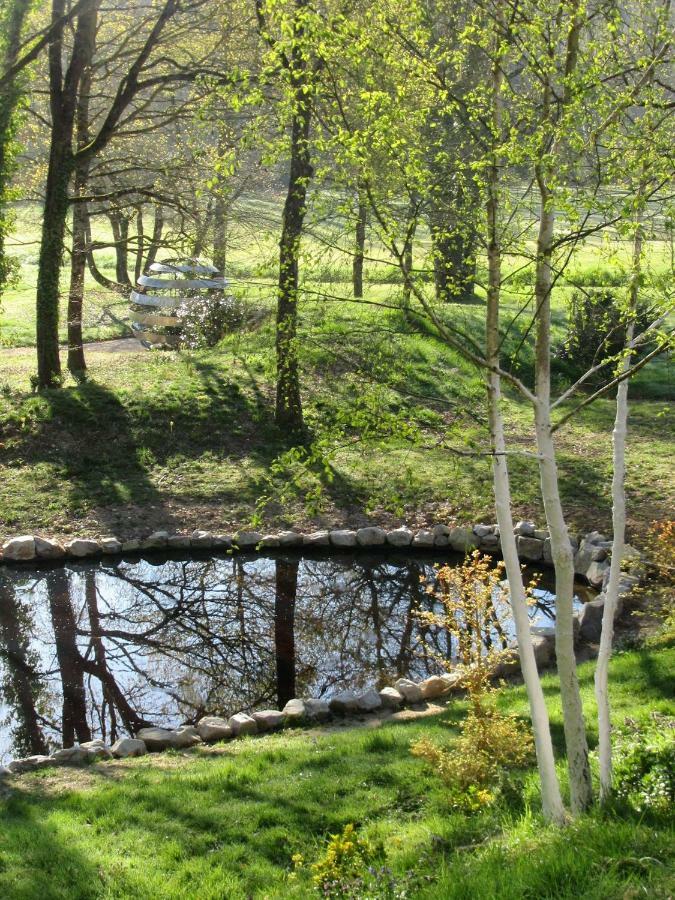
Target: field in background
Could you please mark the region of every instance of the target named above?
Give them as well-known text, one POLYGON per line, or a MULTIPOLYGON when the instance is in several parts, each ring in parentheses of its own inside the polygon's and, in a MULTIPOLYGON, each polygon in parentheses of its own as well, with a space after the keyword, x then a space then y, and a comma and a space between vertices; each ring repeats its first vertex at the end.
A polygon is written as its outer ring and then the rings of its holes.
MULTIPOLYGON (((286 437, 273 424, 274 370, 274 282, 278 204, 259 200, 251 205, 249 220, 234 233, 228 272, 234 276, 233 289, 253 314, 247 327, 230 335, 214 350, 173 353, 88 354, 89 380, 78 386, 67 376, 68 390, 31 395, 30 380, 35 370, 33 343, 37 221, 23 211, 15 240, 23 259, 21 284, 3 299, 1 338, 9 349, 0 350, 0 536, 34 530, 133 534, 158 528, 237 527, 259 516, 266 524, 315 525, 377 521, 493 520, 490 462, 484 454, 488 434, 483 414, 484 390, 480 374, 399 309, 401 289, 394 267, 385 259, 366 264, 366 298, 388 308, 350 300, 349 258, 331 249, 335 230, 327 224, 305 242, 307 279, 301 307, 302 384, 307 421, 322 444, 322 455, 307 466, 279 458, 287 449, 286 437)), ((630 527, 637 542, 649 521, 668 515, 675 497, 670 468, 674 419, 672 365, 664 358, 648 366, 632 383, 628 481, 630 527)), ((613 404, 608 398, 590 407, 558 434, 565 503, 574 525, 606 527, 610 520, 610 477, 613 404)), ((86 283, 85 340, 126 335, 127 299, 86 283)), ((511 462, 517 513, 542 521, 536 465, 527 455, 513 455, 511 462)), ((587 247, 571 267, 575 279, 588 286, 621 282, 623 258, 606 259, 600 247, 587 247)), ((528 319, 518 313, 531 288, 529 272, 516 272, 503 318, 513 320, 504 348, 506 356, 518 348, 528 319)), ((507 412, 510 445, 525 452, 533 449, 530 408, 512 397, 507 412)), ((445 314, 471 334, 482 334, 482 306, 446 305, 445 314)), ((554 340, 560 344, 566 335, 565 287, 556 292, 554 340)), ((652 245, 650 263, 664 274, 670 257, 665 243, 652 245)), ((519 352, 517 374, 531 378, 532 354, 519 352)), ((113 275, 113 254, 96 256, 106 274, 113 275)), ((554 374, 561 383, 566 374, 559 366, 554 374)))

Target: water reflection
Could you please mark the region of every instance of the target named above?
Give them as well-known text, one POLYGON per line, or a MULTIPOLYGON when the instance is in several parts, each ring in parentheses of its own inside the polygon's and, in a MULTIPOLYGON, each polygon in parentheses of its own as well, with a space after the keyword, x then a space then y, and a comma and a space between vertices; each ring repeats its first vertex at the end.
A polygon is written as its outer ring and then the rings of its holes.
MULTIPOLYGON (((0 755, 44 753, 48 746, 67 745, 99 735, 110 741, 148 724, 193 723, 205 714, 227 714, 262 706, 283 706, 292 696, 329 696, 342 689, 387 684, 404 674, 419 677, 438 671, 439 663, 425 649, 425 642, 447 659, 454 653, 447 634, 419 624, 414 613, 432 602, 420 582, 421 576, 433 577, 433 560, 358 556, 354 558, 228 558, 119 561, 36 570, 8 570, 0 575, 0 673, 3 704, 0 728, 0 755)), ((542 589, 539 606, 531 612, 540 625, 553 622, 553 596, 542 589)))

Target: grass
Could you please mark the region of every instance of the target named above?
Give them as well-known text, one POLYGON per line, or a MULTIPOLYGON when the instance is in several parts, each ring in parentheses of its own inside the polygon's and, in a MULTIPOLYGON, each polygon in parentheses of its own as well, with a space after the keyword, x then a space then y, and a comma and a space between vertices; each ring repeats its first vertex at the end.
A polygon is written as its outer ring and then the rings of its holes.
MULTIPOLYGON (((288 448, 287 438, 274 427, 273 231, 268 230, 255 242, 242 232, 229 265, 242 279, 236 289, 257 313, 254 325, 228 337, 215 350, 173 353, 113 354, 89 352, 89 379, 80 385, 67 377, 64 389, 32 395, 29 382, 35 368, 34 349, 18 345, 32 340, 36 220, 23 212, 15 240, 22 248, 22 285, 3 299, 2 337, 12 348, 0 352, 0 536, 38 530, 56 533, 118 533, 122 538, 154 529, 233 528, 260 517, 270 526, 442 520, 477 521, 494 518, 489 460, 465 454, 487 448, 482 377, 416 322, 407 320, 399 310, 350 302, 347 282, 317 280, 323 267, 336 277, 347 277, 344 260, 336 262, 310 238, 307 252, 318 254, 301 308, 302 383, 306 417, 323 451, 308 467, 293 461, 272 465, 288 448)), ((672 373, 667 359, 648 365, 632 384, 628 481, 630 528, 638 538, 646 523, 667 515, 675 498, 669 467, 673 432, 672 373)), ((580 530, 590 523, 603 529, 610 522, 610 487, 612 400, 601 400, 564 427, 558 438, 563 493, 571 524, 580 530)), ((536 465, 526 455, 511 457, 516 514, 542 520, 536 465)), ((514 450, 533 449, 531 409, 513 397, 506 408, 509 437, 514 450)), ((366 299, 395 305, 401 288, 390 280, 390 263, 370 264, 366 299)), ((575 262, 575 277, 602 280, 616 273, 591 246, 575 262)), ((479 340, 482 332, 482 307, 448 305, 446 315, 479 340)), ((514 288, 504 316, 514 320, 504 352, 514 354, 523 334, 518 308, 530 287, 514 288)), ((103 315, 91 289, 86 300, 92 318, 86 338, 124 333, 122 327, 103 315)), ((555 341, 564 340, 566 318, 561 287, 554 308, 555 341)), ((527 340, 517 358, 517 373, 528 380, 532 373, 532 352, 527 340)), ((666 247, 654 245, 654 266, 665 267, 666 247)), ((271 221, 276 208, 267 202, 263 209, 271 221)), ((556 368, 558 387, 565 382, 565 372, 556 368)), ((101 268, 113 265, 101 252, 101 268)))
MULTIPOLYGON (((382 725, 378 728, 271 735, 198 751, 100 765, 84 771, 47 770, 16 780, 0 801, 3 826, 0 836, 0 895, 17 900, 64 898, 243 898, 308 897, 314 894, 307 865, 289 879, 295 852, 311 863, 322 855, 328 835, 354 822, 360 834, 385 846, 386 862, 399 889, 407 885, 408 893, 377 895, 508 900, 526 898, 579 898, 603 900, 645 896, 667 899, 675 887, 672 821, 637 815, 627 809, 591 813, 564 830, 545 827, 540 819, 535 772, 519 772, 495 806, 470 817, 452 810, 442 784, 409 751, 410 742, 423 734, 451 744, 466 705, 456 700, 439 716, 382 725)), ((611 673, 612 706, 616 721, 657 710, 671 713, 675 649, 624 651, 613 658, 611 673)), ((561 745, 561 714, 554 675, 546 675, 544 682, 556 744, 561 745)), ((591 662, 579 667, 591 743, 595 741, 591 662)), ((506 711, 524 715, 527 705, 522 687, 506 689, 500 703, 506 711)), ((559 763, 564 783, 564 760, 559 763)))

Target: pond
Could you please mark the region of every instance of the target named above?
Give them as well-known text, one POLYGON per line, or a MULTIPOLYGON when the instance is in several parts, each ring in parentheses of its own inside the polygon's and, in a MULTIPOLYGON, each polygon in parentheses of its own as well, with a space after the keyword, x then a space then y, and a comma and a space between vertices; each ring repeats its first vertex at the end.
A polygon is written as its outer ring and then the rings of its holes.
MULTIPOLYGON (((434 602, 425 592, 423 578, 433 579, 435 562, 448 563, 448 557, 360 555, 331 557, 293 555, 192 558, 140 558, 0 571, 0 759, 101 736, 111 741, 146 724, 169 725, 193 723, 205 714, 224 715, 257 708, 282 707, 293 696, 329 697, 343 689, 386 685, 401 676, 420 678, 442 670, 436 654, 452 659, 455 650, 446 632, 429 628, 422 643, 416 612, 434 602)), ((542 579, 531 614, 534 625, 551 625, 554 618, 554 597, 542 579)))

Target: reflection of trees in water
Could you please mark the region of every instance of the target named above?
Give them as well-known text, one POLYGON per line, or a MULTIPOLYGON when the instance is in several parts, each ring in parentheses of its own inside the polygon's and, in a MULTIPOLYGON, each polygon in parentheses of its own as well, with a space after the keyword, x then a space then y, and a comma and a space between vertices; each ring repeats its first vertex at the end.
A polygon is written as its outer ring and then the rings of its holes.
POLYGON ((420 578, 431 573, 431 566, 414 561, 362 557, 322 559, 223 559, 105 564, 94 567, 86 564, 34 573, 29 587, 16 575, 0 610, 0 638, 5 671, 5 698, 15 709, 17 742, 34 752, 44 748, 44 721, 36 710, 40 679, 51 687, 63 706, 56 729, 64 743, 87 739, 93 731, 111 740, 150 723, 194 722, 205 714, 227 714, 264 705, 282 705, 293 696, 327 696, 346 687, 381 686, 402 675, 422 676, 439 668, 433 655, 450 658, 452 649, 447 633, 426 626, 423 642, 416 612, 433 602, 420 578), (31 645, 27 636, 33 629, 25 614, 25 596, 41 623, 39 640, 31 645))

